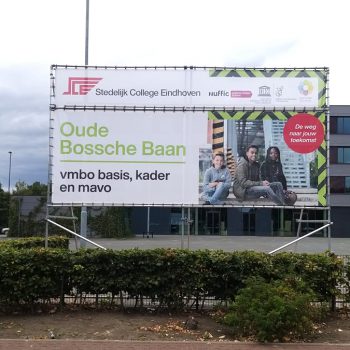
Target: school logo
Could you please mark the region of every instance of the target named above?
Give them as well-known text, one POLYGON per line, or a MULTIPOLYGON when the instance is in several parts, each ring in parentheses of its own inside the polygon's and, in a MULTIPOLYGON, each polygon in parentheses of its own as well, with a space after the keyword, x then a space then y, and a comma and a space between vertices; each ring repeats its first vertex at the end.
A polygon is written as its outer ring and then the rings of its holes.
POLYGON ((102 79, 103 78, 82 77, 69 77, 68 80, 68 90, 62 94, 65 95, 87 95, 89 91, 97 85, 102 79))
POLYGON ((299 93, 302 95, 307 96, 311 94, 313 90, 313 86, 311 82, 308 80, 304 80, 300 82, 298 86, 299 93))
POLYGON ((259 88, 259 92, 258 96, 265 97, 271 97, 270 91, 270 87, 268 86, 260 86, 259 88))
POLYGON ((280 87, 276 87, 275 90, 275 96, 277 97, 281 97, 283 94, 284 86, 278 86, 280 87))

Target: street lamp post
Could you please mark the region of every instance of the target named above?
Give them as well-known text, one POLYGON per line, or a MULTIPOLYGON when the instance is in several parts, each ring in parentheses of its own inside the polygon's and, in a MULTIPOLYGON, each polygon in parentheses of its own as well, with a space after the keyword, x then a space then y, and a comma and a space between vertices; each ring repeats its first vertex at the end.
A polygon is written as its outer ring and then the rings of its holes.
POLYGON ((9 153, 9 168, 8 183, 8 193, 10 194, 11 178, 11 171, 12 155, 12 151, 7 152, 9 153))
MULTIPOLYGON (((85 63, 86 67, 88 65, 89 51, 89 4, 89 0, 86 0, 86 11, 85 42, 85 63)), ((80 234, 81 236, 86 238, 87 236, 87 205, 86 207, 85 205, 81 207, 80 224, 80 234)), ((85 249, 86 245, 86 241, 81 239, 80 242, 80 247, 85 249)))
POLYGON ((11 196, 10 198, 11 188, 11 174, 12 156, 12 151, 9 151, 9 167, 8 184, 8 229, 10 225, 10 204, 11 196))

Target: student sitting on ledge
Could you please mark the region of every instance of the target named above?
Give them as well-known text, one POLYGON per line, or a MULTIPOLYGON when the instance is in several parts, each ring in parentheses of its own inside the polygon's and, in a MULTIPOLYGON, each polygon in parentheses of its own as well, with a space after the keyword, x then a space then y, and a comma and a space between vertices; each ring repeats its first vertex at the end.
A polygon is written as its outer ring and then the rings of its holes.
POLYGON ((218 205, 223 204, 223 201, 227 198, 229 194, 229 190, 231 186, 231 175, 228 169, 226 168, 224 154, 222 153, 217 153, 213 155, 212 162, 212 166, 206 170, 204 177, 203 186, 204 194, 203 199, 205 200, 205 204, 208 205, 212 204, 213 205, 217 204, 218 205))
POLYGON ((270 182, 266 180, 261 181, 259 172, 260 168, 259 163, 256 161, 258 150, 257 146, 251 145, 247 147, 245 156, 242 158, 237 167, 233 182, 233 192, 236 197, 241 200, 246 200, 257 199, 261 197, 266 197, 273 201, 276 205, 283 205, 285 204, 284 200, 283 187, 280 182, 270 182))

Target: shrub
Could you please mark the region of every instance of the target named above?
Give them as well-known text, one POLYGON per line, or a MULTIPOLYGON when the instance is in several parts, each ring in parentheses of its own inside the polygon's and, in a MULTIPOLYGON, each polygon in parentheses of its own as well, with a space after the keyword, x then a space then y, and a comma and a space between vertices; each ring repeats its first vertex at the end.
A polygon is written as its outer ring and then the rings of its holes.
MULTIPOLYGON (((24 238, 12 239, 0 241, 0 249, 25 249, 40 248, 44 248, 45 244, 45 237, 28 237, 24 238)), ((49 236, 48 239, 48 247, 58 249, 68 249, 69 245, 69 238, 65 236, 49 236)))
POLYGON ((314 299, 313 292, 307 288, 303 282, 293 277, 283 281, 279 280, 268 282, 258 277, 247 279, 246 287, 239 291, 235 301, 231 306, 231 309, 224 319, 227 324, 233 327, 234 332, 239 336, 254 336, 257 340, 262 342, 275 340, 282 341, 292 337, 295 338, 301 338, 312 331, 313 319, 316 315, 316 308, 311 303, 314 299))

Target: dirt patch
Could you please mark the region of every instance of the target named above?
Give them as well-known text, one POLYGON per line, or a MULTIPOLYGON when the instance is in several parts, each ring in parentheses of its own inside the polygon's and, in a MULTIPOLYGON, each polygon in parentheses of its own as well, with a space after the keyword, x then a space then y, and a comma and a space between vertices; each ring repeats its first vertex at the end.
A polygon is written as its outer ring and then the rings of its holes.
MULTIPOLYGON (((239 340, 231 332, 230 328, 215 321, 211 314, 200 313, 160 314, 133 312, 78 310, 67 310, 60 312, 53 311, 52 313, 22 314, 0 315, 0 339, 86 339, 109 340, 145 340, 202 341, 206 340, 217 341, 232 341, 239 340)), ((305 341, 309 342, 350 343, 350 317, 345 313, 337 313, 329 316, 325 322, 315 327, 315 334, 305 341)))
POLYGON ((324 322, 320 324, 315 326, 315 331, 314 336, 310 337, 310 341, 322 343, 326 342, 333 343, 350 343, 350 314, 346 311, 341 311, 336 313, 330 314, 324 322))
POLYGON ((154 314, 135 312, 105 311, 73 311, 69 310, 50 314, 32 314, 0 315, 0 339, 46 339, 50 338, 61 339, 138 340, 218 340, 233 340, 230 329, 224 325, 218 323, 208 315, 195 313, 167 314, 154 314))

